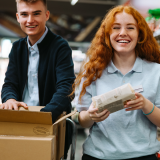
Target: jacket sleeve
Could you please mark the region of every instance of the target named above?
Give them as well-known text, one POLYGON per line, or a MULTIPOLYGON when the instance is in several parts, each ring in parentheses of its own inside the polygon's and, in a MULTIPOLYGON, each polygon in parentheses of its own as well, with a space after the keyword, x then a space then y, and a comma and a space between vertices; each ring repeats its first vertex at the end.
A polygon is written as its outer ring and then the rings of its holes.
POLYGON ((70 112, 71 108, 71 100, 68 96, 72 91, 72 85, 74 81, 75 77, 74 72, 74 67, 72 59, 72 52, 70 48, 67 43, 60 47, 60 48, 57 54, 56 61, 56 68, 55 72, 56 76, 56 91, 53 96, 50 102, 50 103, 47 104, 45 108, 41 109, 41 111, 48 112, 52 112, 52 117, 53 123, 63 111, 70 112))
POLYGON ((5 76, 4 84, 3 84, 1 93, 2 103, 6 102, 9 99, 13 99, 18 100, 19 98, 18 81, 17 71, 16 64, 16 58, 15 54, 16 52, 16 48, 13 43, 13 46, 9 55, 9 62, 7 70, 5 76))

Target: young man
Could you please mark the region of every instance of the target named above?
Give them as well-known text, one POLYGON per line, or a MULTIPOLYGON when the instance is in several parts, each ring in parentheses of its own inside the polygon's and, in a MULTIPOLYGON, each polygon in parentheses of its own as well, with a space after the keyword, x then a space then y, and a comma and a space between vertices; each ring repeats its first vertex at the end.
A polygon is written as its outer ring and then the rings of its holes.
POLYGON ((5 82, 2 89, 2 103, 1 109, 12 109, 17 110, 18 106, 22 106, 27 109, 27 105, 29 106, 46 106, 40 111, 48 112, 52 112, 53 123, 64 110, 68 113, 71 111, 71 101, 68 96, 71 92, 72 84, 75 78, 72 59, 71 54, 71 50, 66 41, 59 36, 53 33, 45 26, 46 22, 49 18, 50 13, 47 8, 46 0, 16 0, 17 4, 17 20, 20 24, 21 28, 28 36, 19 40, 14 43, 11 51, 9 57, 9 63, 8 68, 6 73, 5 82))

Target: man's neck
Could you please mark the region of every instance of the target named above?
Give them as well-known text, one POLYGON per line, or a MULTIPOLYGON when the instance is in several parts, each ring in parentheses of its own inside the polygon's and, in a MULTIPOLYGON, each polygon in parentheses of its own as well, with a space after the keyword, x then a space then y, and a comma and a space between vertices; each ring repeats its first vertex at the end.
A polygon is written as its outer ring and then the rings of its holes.
POLYGON ((43 30, 45 31, 38 35, 28 35, 29 42, 32 47, 41 37, 42 37, 45 32, 46 29, 43 30))
MULTIPOLYGON (((29 42, 32 47, 41 37, 28 36, 29 42)), ((41 36, 42 36, 42 35, 41 34, 41 36)))

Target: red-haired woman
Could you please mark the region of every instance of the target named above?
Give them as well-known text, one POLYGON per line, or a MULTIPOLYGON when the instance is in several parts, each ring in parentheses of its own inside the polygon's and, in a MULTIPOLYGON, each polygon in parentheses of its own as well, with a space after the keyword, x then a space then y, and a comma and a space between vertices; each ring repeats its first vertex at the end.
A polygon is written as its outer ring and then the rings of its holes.
POLYGON ((75 82, 75 87, 79 86, 80 91, 78 97, 77 108, 79 112, 79 122, 82 127, 90 127, 90 133, 83 146, 83 155, 82 160, 95 160, 99 159, 108 160, 132 159, 141 160, 157 160, 155 153, 160 150, 160 143, 157 139, 157 126, 160 126, 160 52, 159 47, 143 17, 134 8, 127 6, 119 6, 114 8, 107 14, 95 36, 87 53, 88 57, 82 71, 78 76, 75 82), (126 109, 121 110, 111 114, 106 110, 100 113, 96 113, 97 109, 93 107, 91 97, 103 94, 120 86, 126 83, 130 83, 134 87, 141 86, 140 93, 136 93, 136 99, 128 102, 125 106, 126 109))

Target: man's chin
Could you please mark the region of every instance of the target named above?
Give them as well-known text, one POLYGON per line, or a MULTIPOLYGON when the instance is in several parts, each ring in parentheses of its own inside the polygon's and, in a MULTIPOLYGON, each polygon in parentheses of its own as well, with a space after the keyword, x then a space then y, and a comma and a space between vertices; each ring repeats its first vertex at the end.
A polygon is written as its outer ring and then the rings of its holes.
POLYGON ((35 32, 24 32, 29 36, 34 36, 38 34, 35 32))

